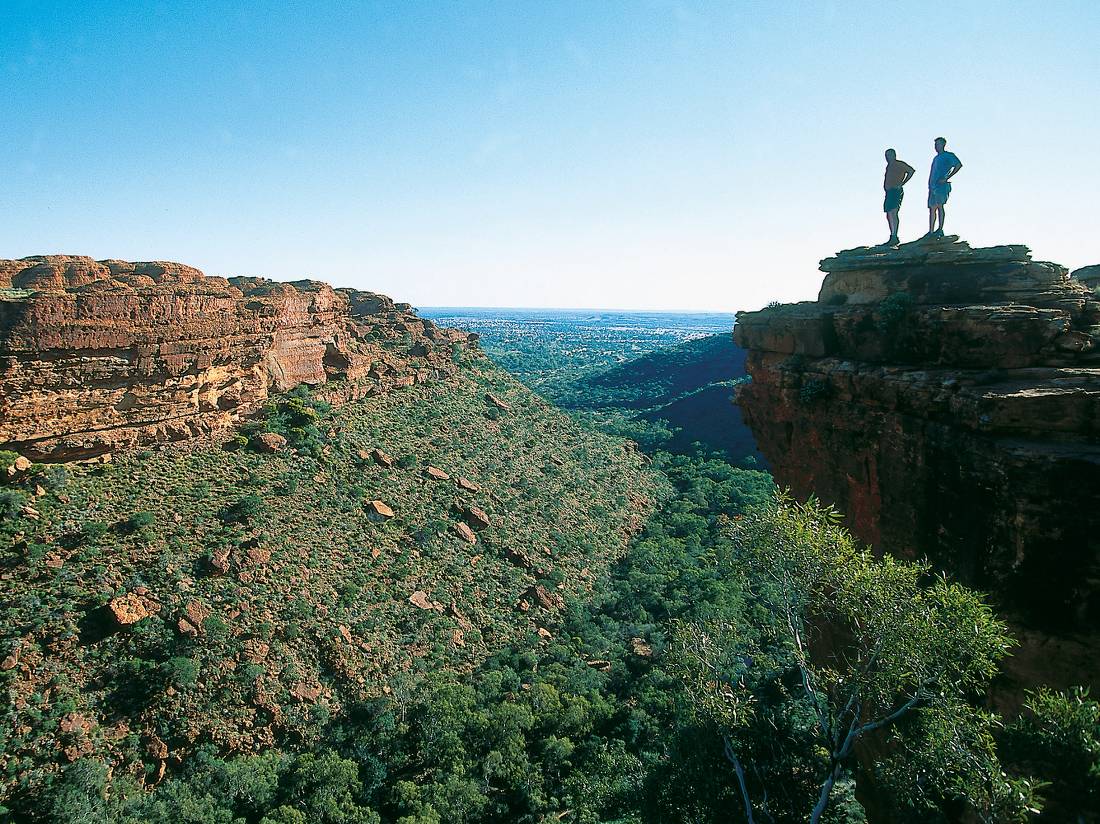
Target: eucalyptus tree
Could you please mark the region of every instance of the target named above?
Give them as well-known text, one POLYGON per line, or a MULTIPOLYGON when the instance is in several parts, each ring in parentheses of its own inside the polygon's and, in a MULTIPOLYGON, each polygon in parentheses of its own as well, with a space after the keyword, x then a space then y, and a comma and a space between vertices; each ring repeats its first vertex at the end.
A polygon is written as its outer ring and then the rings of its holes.
POLYGON ((943 802, 968 804, 982 821, 1024 820, 1036 807, 1032 785, 1009 776, 998 761, 992 735, 996 719, 976 706, 1013 642, 980 595, 931 572, 926 564, 874 557, 840 526, 838 513, 813 501, 803 505, 782 497, 773 505, 727 523, 728 536, 714 561, 741 579, 746 614, 734 621, 727 617, 676 622, 670 654, 698 712, 717 726, 739 787, 746 821, 859 819, 859 806, 853 800, 857 748, 864 747, 863 775, 868 762, 880 761, 903 805, 932 811, 943 802), (853 812, 840 816, 839 803, 853 812))

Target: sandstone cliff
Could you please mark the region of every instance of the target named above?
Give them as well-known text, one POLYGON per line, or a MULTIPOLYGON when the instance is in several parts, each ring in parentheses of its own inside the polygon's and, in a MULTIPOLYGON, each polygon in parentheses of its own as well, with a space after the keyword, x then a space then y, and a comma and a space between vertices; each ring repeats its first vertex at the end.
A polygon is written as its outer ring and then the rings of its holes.
POLYGON ((750 352, 746 366, 753 380, 738 395, 742 410, 779 483, 803 498, 812 494, 839 507, 855 534, 879 549, 908 557, 924 557, 967 583, 989 591, 1024 642, 1009 668, 1020 682, 1100 683, 1097 622, 1100 617, 1100 325, 1100 301, 1057 264, 1033 261, 1026 246, 974 249, 949 237, 942 242, 909 244, 896 251, 871 248, 850 250, 820 263, 826 275, 818 300, 739 314, 734 338, 750 352))
POLYGON ((310 281, 278 283, 259 278, 214 278, 179 263, 102 261, 70 256, 46 256, 0 261, 0 446, 39 460, 68 460, 151 442, 197 438, 228 428, 261 405, 271 390, 286 390, 300 383, 322 386, 330 400, 343 400, 451 374, 454 348, 470 341, 467 334, 439 328, 386 297, 310 281))

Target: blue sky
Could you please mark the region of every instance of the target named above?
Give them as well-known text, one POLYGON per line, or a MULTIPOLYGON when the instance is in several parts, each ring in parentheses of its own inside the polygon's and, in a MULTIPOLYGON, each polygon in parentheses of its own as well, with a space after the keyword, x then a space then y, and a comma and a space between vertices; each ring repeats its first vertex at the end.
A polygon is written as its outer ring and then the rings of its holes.
POLYGON ((1100 2, 831 3, 827 2, 442 2, 66 2, 3 0, 0 4, 0 93, 5 125, 1 149, 0 258, 55 252, 188 262, 214 274, 258 274, 285 280, 306 276, 385 293, 418 304, 732 310, 815 296, 821 278, 816 261, 838 249, 886 239, 881 203, 882 151, 890 145, 918 169, 902 210, 903 240, 926 230, 925 183, 934 137, 943 133, 965 164, 948 207, 948 227, 976 244, 1019 242, 1072 268, 1100 261, 1097 207, 1100 188, 1100 2))

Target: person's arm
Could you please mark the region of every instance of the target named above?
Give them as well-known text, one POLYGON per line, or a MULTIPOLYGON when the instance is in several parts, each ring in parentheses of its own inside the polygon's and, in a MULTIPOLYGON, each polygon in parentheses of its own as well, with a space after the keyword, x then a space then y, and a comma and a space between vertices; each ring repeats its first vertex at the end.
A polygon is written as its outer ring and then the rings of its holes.
POLYGON ((913 177, 915 173, 915 169, 907 164, 906 164, 904 176, 900 185, 903 186, 913 177))
POLYGON ((961 170, 962 164, 956 155, 955 157, 955 161, 951 169, 948 174, 944 177, 944 181, 947 181, 961 170))

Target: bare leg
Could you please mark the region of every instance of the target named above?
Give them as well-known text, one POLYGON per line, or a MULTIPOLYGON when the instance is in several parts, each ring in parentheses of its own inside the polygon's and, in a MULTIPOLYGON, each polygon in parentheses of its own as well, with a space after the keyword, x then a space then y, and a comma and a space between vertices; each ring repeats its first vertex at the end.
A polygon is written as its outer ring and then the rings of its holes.
POLYGON ((934 207, 929 207, 929 234, 935 231, 936 217, 937 207, 933 206, 934 207))
POLYGON ((942 232, 944 226, 945 218, 945 206, 941 204, 938 208, 939 214, 939 228, 942 232))

